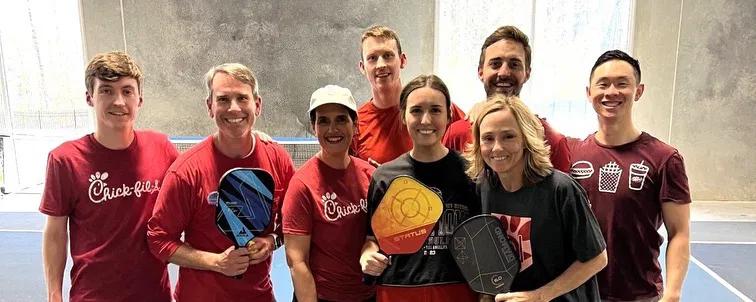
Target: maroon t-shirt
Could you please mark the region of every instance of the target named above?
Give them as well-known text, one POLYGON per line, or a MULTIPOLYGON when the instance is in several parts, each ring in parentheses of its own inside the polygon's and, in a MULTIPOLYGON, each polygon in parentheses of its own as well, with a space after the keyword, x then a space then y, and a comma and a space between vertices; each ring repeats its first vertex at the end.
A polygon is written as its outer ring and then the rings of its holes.
POLYGON ((101 145, 92 134, 64 143, 49 153, 45 186, 39 210, 44 214, 52 216, 68 216, 70 231, 70 250, 72 259, 70 301, 170 301, 170 286, 166 263, 159 260, 150 253, 146 240, 147 224, 167 170, 179 153, 165 134, 149 131, 136 131, 134 140, 125 150, 112 150, 101 145))
POLYGON ((296 171, 290 183, 283 205, 282 213, 283 219, 282 227, 285 234, 304 235, 311 236, 309 266, 315 282, 318 299, 333 301, 362 301, 374 295, 373 286, 367 286, 361 281, 363 276, 359 262, 362 247, 366 238, 367 210, 367 193, 370 180, 375 168, 363 160, 353 157, 346 169, 336 169, 329 166, 315 156, 296 171))
POLYGON ((635 141, 619 146, 606 146, 598 143, 593 134, 582 141, 575 139, 569 139, 569 146, 571 153, 571 174, 586 191, 606 242, 609 264, 598 274, 599 288, 602 299, 626 301, 655 297, 663 292, 661 269, 658 259, 663 238, 658 232, 663 222, 661 208, 662 202, 673 202, 683 204, 691 202, 687 178, 682 157, 676 149, 644 132, 635 141))
MULTIPOLYGON (((267 171, 273 178, 275 186, 273 194, 273 218, 262 236, 275 232, 280 236, 280 216, 281 202, 286 193, 286 189, 294 171, 293 162, 285 149, 276 143, 257 140, 253 152, 245 158, 229 158, 219 151, 211 135, 180 155, 169 169, 155 205, 152 215, 147 224, 147 239, 151 252, 161 260, 167 262, 178 248, 184 243, 198 250, 219 254, 235 244, 219 230, 215 223, 216 208, 209 201, 211 195, 216 194, 221 177, 230 169, 239 168, 258 168, 267 171)), ((270 257, 265 261, 249 266, 240 281, 210 270, 199 270, 186 267, 180 267, 174 294, 176 302, 193 301, 274 301, 274 295, 270 275, 272 261, 270 257)))

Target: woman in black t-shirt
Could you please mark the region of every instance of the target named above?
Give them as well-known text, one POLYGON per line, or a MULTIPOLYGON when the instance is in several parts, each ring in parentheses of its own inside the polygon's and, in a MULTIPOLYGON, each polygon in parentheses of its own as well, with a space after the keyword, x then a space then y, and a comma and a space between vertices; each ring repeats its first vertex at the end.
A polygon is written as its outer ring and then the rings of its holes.
POLYGON ((549 159, 549 149, 544 143, 543 127, 536 116, 516 97, 494 95, 487 100, 472 127, 473 147, 466 156, 471 162, 468 173, 477 180, 483 212, 499 217, 520 257, 521 271, 515 278, 510 293, 497 295, 495 301, 600 301, 595 274, 605 267, 607 262, 605 243, 584 191, 570 176, 554 170, 549 159))
POLYGON ((421 250, 413 254, 392 256, 390 266, 386 256, 378 253, 379 247, 368 222, 368 235, 360 261, 364 273, 379 277, 376 293, 377 301, 449 301, 470 302, 478 300, 478 296, 469 288, 451 255, 448 246, 452 234, 457 225, 473 215, 480 213, 480 203, 475 193, 475 185, 465 173, 466 166, 461 154, 451 151, 442 145, 441 141, 450 120, 450 99, 448 90, 442 81, 434 75, 416 77, 404 87, 400 96, 400 109, 403 113, 402 118, 413 141, 413 148, 407 153, 381 166, 374 172, 368 191, 368 218, 372 216, 382 199, 391 180, 400 175, 410 175, 441 195, 444 205, 443 213, 421 250))

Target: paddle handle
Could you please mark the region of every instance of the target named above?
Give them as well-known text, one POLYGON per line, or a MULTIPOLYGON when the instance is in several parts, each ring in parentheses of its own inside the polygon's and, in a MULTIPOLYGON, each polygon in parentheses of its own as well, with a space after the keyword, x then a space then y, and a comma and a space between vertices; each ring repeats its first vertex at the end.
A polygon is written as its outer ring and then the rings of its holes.
MULTIPOLYGON (((363 284, 368 285, 374 285, 380 276, 376 276, 365 274, 363 274, 363 284)), ((391 256, 387 255, 381 250, 377 252, 385 256, 389 257, 389 264, 386 266, 390 265, 391 261, 391 256)), ((381 274, 385 273, 385 268, 384 270, 381 274)))
MULTIPOLYGON (((243 278, 243 274, 238 275, 232 276, 232 279, 237 280, 242 280, 243 278)), ((236 249, 245 248, 245 249, 247 248, 246 245, 241 247, 237 246, 236 249)), ((252 240, 249 241, 252 242, 252 240)), ((249 242, 248 243, 249 245, 249 242)))
MULTIPOLYGON (((238 275, 231 277, 235 280, 242 280, 243 278, 243 274, 241 274, 239 275, 238 275)), ((242 248, 246 248, 246 246, 242 247, 237 247, 237 249, 242 248)))

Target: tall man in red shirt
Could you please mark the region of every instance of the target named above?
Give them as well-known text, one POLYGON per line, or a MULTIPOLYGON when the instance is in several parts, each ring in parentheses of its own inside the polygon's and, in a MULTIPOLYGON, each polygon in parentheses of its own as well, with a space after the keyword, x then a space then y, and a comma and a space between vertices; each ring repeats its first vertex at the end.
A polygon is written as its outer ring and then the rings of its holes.
POLYGON ((275 301, 269 273, 271 268, 270 254, 281 245, 280 216, 281 202, 294 171, 293 162, 283 147, 271 142, 264 142, 254 135, 252 129, 261 112, 262 99, 258 91, 257 79, 249 68, 241 64, 231 63, 213 67, 205 76, 208 94, 206 104, 209 116, 215 121, 218 131, 182 154, 169 169, 148 226, 148 240, 151 251, 161 260, 180 265, 179 276, 174 295, 176 301, 275 301), (211 194, 218 190, 218 184, 223 174, 231 168, 261 168, 272 175, 275 185, 273 197, 274 219, 263 235, 256 238, 252 249, 234 249, 234 244, 215 226, 215 207, 208 202, 211 194), (243 274, 243 280, 236 280, 230 277, 243 274), (184 241, 180 239, 183 231, 184 241))
MULTIPOLYGON (((479 79, 483 84, 488 97, 497 93, 518 96, 523 86, 530 76, 532 51, 527 35, 514 26, 509 25, 500 27, 487 37, 481 49, 478 70, 479 79)), ((552 129, 545 119, 541 118, 547 143, 551 148, 550 158, 555 169, 568 173, 569 167, 569 155, 567 151, 565 137, 552 129)), ((449 127, 443 140, 444 145, 453 150, 463 152, 468 144, 472 142, 471 133, 471 124, 478 106, 477 104, 471 111, 471 118, 454 122, 449 127)))
POLYGON ((571 174, 587 192, 591 205, 606 241, 609 263, 598 275, 599 289, 603 301, 679 301, 683 282, 688 266, 690 254, 689 240, 690 206, 691 198, 683 158, 675 148, 636 128, 632 119, 632 110, 635 102, 639 101, 644 91, 639 62, 621 50, 606 51, 599 57, 591 70, 590 83, 586 88, 587 96, 597 114, 599 127, 597 132, 582 140, 570 139, 569 146, 572 161, 571 174), (664 223, 669 239, 666 254, 666 287, 663 286, 661 270, 658 259, 663 238, 656 232, 664 223))
MULTIPOLYGON (((403 87, 400 77, 400 71, 407 65, 407 57, 403 52, 398 36, 393 30, 384 26, 373 26, 363 32, 360 43, 361 57, 359 64, 360 71, 369 81, 373 97, 358 108, 358 123, 351 148, 353 154, 362 159, 375 163, 382 164, 396 158, 412 149, 412 142, 406 127, 402 122, 399 106, 399 97, 403 87)), ((452 122, 463 119, 466 114, 452 103, 452 122)))
POLYGON ((145 236, 147 225, 166 171, 179 154, 166 135, 153 131, 134 131, 134 121, 143 102, 142 88, 143 76, 140 68, 127 54, 120 52, 109 52, 95 56, 88 64, 85 75, 87 104, 94 109, 96 124, 95 132, 76 140, 65 142, 50 152, 48 157, 46 181, 39 210, 48 216, 43 235, 43 259, 48 301, 62 301, 62 283, 66 260, 70 226, 70 247, 72 259, 70 301, 170 301, 170 286, 166 264, 153 256, 149 251, 145 236))

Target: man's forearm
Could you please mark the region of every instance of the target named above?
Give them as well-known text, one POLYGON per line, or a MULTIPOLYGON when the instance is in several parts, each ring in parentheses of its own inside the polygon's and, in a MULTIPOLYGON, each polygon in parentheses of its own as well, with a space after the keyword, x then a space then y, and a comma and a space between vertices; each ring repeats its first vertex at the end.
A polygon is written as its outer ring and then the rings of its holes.
POLYGON ((186 244, 182 244, 169 258, 169 262, 180 266, 195 269, 217 271, 217 267, 215 261, 216 254, 198 250, 191 247, 186 244))
POLYGON ((586 262, 576 261, 567 268, 568 269, 555 279, 550 282, 539 289, 549 300, 556 298, 576 288, 587 281, 591 277, 598 273, 602 269, 606 266, 607 261, 606 256, 606 252, 604 252, 586 262))
POLYGON ((317 302, 317 293, 316 288, 312 274, 307 264, 303 262, 300 262, 293 265, 290 270, 291 270, 292 279, 296 297, 299 302, 317 302))
POLYGON ((67 242, 68 244, 67 232, 55 234, 52 234, 45 230, 43 241, 43 261, 46 284, 48 296, 48 301, 52 301, 57 300, 53 297, 62 297, 62 289, 63 277, 67 259, 67 242))
POLYGON ((666 252, 666 274, 664 296, 671 298, 679 298, 681 294, 681 290, 686 273, 688 268, 690 256, 690 247, 689 234, 677 234, 672 237, 670 237, 666 252))

